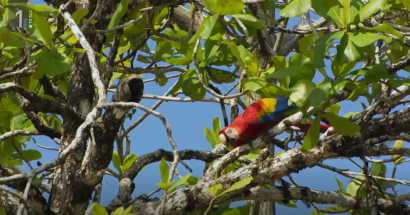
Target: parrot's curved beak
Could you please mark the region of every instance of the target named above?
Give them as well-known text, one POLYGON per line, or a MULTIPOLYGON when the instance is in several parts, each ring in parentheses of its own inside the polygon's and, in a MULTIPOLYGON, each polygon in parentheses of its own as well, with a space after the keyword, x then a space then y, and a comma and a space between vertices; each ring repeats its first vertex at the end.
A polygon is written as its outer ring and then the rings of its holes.
POLYGON ((235 144, 235 143, 237 140, 236 136, 238 136, 236 131, 234 132, 232 132, 232 129, 228 129, 224 132, 222 132, 219 134, 219 138, 221 142, 225 145, 229 146, 235 144), (229 134, 224 133, 227 131, 228 133, 229 134))

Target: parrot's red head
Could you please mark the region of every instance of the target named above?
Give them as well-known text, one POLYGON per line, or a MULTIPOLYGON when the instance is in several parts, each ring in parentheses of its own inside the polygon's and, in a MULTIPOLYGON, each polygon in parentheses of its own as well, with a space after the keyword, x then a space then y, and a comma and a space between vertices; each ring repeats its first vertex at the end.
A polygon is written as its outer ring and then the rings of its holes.
POLYGON ((240 133, 238 129, 233 127, 227 126, 229 127, 226 127, 219 132, 219 138, 221 142, 225 145, 229 146, 234 145, 239 138, 239 133, 240 133))

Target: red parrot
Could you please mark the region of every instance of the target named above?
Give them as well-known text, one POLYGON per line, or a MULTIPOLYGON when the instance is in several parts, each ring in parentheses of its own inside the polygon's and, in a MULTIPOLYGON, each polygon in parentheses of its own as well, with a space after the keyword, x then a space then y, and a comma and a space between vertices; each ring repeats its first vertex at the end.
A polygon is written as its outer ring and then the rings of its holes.
MULTIPOLYGON (((226 145, 231 145, 235 148, 242 145, 246 144, 250 141, 257 138, 261 134, 268 128, 274 127, 276 125, 286 118, 285 112, 298 107, 294 106, 288 106, 288 98, 284 97, 279 97, 277 98, 265 98, 257 101, 252 104, 240 115, 236 118, 232 124, 226 127, 219 132, 219 137, 221 142, 226 145)), ((296 126, 306 133, 312 123, 308 122, 307 124, 300 124, 296 126)), ((320 124, 320 132, 324 133, 331 126, 320 124)))

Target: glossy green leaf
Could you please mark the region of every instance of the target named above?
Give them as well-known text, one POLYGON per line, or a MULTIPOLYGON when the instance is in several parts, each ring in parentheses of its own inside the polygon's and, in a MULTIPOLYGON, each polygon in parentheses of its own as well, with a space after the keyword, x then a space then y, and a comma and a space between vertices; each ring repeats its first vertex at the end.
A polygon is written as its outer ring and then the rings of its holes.
POLYGON ((167 192, 170 188, 171 187, 173 182, 175 182, 175 180, 173 180, 169 182, 164 182, 156 183, 156 185, 157 185, 165 192, 167 192))
POLYGON ((220 215, 246 215, 250 214, 250 210, 252 205, 251 203, 247 203, 246 205, 240 207, 232 208, 229 209, 225 211, 227 212, 225 212, 220 215))
POLYGON ((209 9, 211 12, 219 15, 236 14, 240 13, 244 8, 245 6, 242 0, 201 0, 205 3, 205 7, 209 9))
MULTIPOLYGON (((390 26, 385 24, 381 24, 381 25, 374 27, 371 28, 371 30, 377 31, 390 34, 395 36, 401 40, 405 39, 404 38, 404 36, 393 28, 393 27, 390 26)), ((384 1, 386 0, 381 0, 384 1)))
POLYGON ((164 158, 162 158, 160 162, 160 165, 159 166, 161 175, 162 183, 166 183, 168 181, 169 175, 169 166, 164 158))
POLYGON ((0 112, 9 112, 13 114, 17 114, 20 110, 20 109, 19 105, 17 101, 13 101, 13 100, 7 97, 1 97, 0 100, 0 112))
POLYGON ((246 25, 247 25, 251 26, 256 29, 260 29, 266 27, 263 23, 264 22, 259 21, 257 18, 250 14, 233 14, 232 16, 238 19, 246 25))
POLYGON ((242 84, 243 90, 248 90, 254 92, 255 92, 260 89, 267 86, 268 83, 263 79, 261 78, 254 77, 250 77, 246 79, 244 79, 242 80, 242 84))
POLYGON ((230 72, 223 70, 212 68, 211 67, 208 71, 210 80, 211 80, 216 83, 231 83, 235 81, 235 80, 240 77, 236 74, 233 74, 232 76, 232 72, 230 72), (228 78, 229 77, 231 78, 228 78), (222 81, 224 82, 221 82, 222 81))
POLYGON ((214 149, 216 145, 220 143, 220 142, 219 138, 215 135, 213 131, 212 131, 207 127, 205 127, 204 132, 205 135, 207 140, 211 145, 214 149))
POLYGON ((35 35, 37 39, 41 40, 42 42, 46 44, 50 47, 52 47, 54 43, 53 44, 52 37, 52 33, 49 27, 48 23, 43 14, 37 12, 33 12, 33 19, 32 17, 33 22, 32 22, 34 27, 35 27, 33 34, 35 35))
MULTIPOLYGON (((392 147, 397 148, 402 148, 404 147, 403 142, 402 140, 396 140, 394 146, 392 147)), ((393 159, 401 155, 391 155, 392 160, 393 159)), ((393 162, 398 163, 400 162, 398 161, 402 159, 399 159, 393 162)))
MULTIPOLYGON (((42 156, 42 155, 39 151, 31 149, 27 150, 22 150, 21 152, 26 160, 29 161, 37 160, 41 158, 42 156)), ((22 159, 22 158, 19 153, 14 153, 11 157, 18 159, 22 159)))
POLYGON ((208 188, 207 192, 211 193, 212 195, 217 196, 219 195, 222 189, 223 188, 221 184, 216 184, 216 185, 209 188, 208 188))
POLYGON ((27 9, 29 9, 39 13, 57 13, 58 11, 58 10, 52 7, 47 5, 37 4, 28 4, 26 5, 27 9))
POLYGON ((89 9, 87 8, 80 8, 82 9, 77 9, 72 15, 72 17, 76 23, 80 23, 78 22, 88 13, 89 9))
POLYGON ((359 51, 355 45, 352 41, 351 36, 352 38, 352 34, 348 33, 349 34, 345 34, 341 39, 340 45, 337 48, 337 54, 336 56, 337 60, 341 63, 348 63, 356 61, 361 59, 362 58, 362 54, 359 51))
POLYGON ((268 79, 271 78, 282 78, 293 75, 297 75, 299 71, 299 67, 295 66, 291 66, 279 70, 269 74, 264 77, 268 79))
POLYGON ((304 105, 310 106, 314 106, 319 104, 323 102, 327 99, 328 95, 328 93, 322 89, 320 88, 315 88, 309 93, 308 97, 307 97, 304 105))
POLYGON ((341 193, 346 194, 347 193, 344 187, 343 186, 343 185, 340 180, 339 180, 335 177, 336 180, 340 191, 341 193))
POLYGON ((92 203, 92 209, 94 214, 97 215, 109 215, 105 208, 102 206, 96 203, 92 203))
POLYGON ((381 163, 372 163, 369 169, 370 174, 373 175, 377 176, 384 177, 386 172, 386 168, 385 164, 381 163))
MULTIPOLYGON (((194 67, 187 72, 183 73, 180 77, 181 82, 182 92, 186 95, 190 97, 194 100, 198 100, 203 98, 205 95, 206 91, 202 86, 201 82, 200 82, 195 69, 194 67)), ((207 80, 207 76, 204 70, 203 71, 202 67, 200 72, 205 83, 207 85, 208 81, 207 80)))
POLYGON ((120 20, 126 13, 128 9, 129 0, 121 0, 120 4, 118 6, 113 14, 109 24, 107 27, 107 29, 111 29, 117 26, 118 26, 120 20))
POLYGON ((296 53, 290 57, 289 62, 289 66, 297 66, 298 68, 298 73, 291 76, 290 77, 291 82, 290 83, 290 87, 294 86, 298 81, 303 80, 307 80, 311 81, 315 75, 315 70, 310 61, 312 61, 307 57, 300 53, 296 53))
POLYGON ((137 155, 135 154, 131 154, 127 155, 124 159, 123 166, 123 171, 127 171, 132 165, 135 160, 137 159, 137 155))
POLYGON ((290 3, 285 6, 286 7, 282 9, 279 15, 283 17, 297 17, 302 15, 303 14, 307 13, 312 4, 312 0, 292 0, 290 3))
POLYGON ((115 168, 120 172, 122 172, 121 158, 120 157, 117 151, 113 151, 112 161, 115 168))
POLYGON ((236 190, 241 189, 248 185, 253 179, 252 175, 251 177, 246 178, 239 181, 235 183, 230 187, 226 190, 219 194, 218 196, 221 196, 229 192, 236 190))
POLYGON ((330 124, 331 124, 335 131, 343 135, 348 136, 352 135, 360 131, 361 130, 361 126, 358 125, 346 118, 342 117, 340 117, 332 113, 327 112, 325 115, 326 119, 329 120, 330 124))
POLYGON ((38 63, 38 73, 41 75, 47 75, 54 76, 63 74, 69 72, 71 67, 72 61, 72 59, 64 54, 63 52, 49 51, 42 51, 41 53, 34 58, 38 63))
POLYGON ((371 0, 369 3, 365 4, 366 5, 362 8, 361 9, 359 13, 360 21, 361 22, 362 22, 374 14, 382 9, 387 2, 387 0, 371 0))
POLYGON ((124 209, 123 207, 121 207, 117 208, 113 213, 112 211, 111 215, 121 215, 123 213, 124 209))
POLYGON ((347 27, 350 23, 350 4, 351 0, 342 0, 338 1, 342 4, 342 8, 340 8, 340 15, 343 26, 347 27))
POLYGON ((212 30, 213 30, 218 19, 218 16, 216 15, 212 15, 205 18, 200 29, 200 37, 203 39, 207 39, 211 36, 212 30))
POLYGON ((339 109, 340 111, 341 105, 337 103, 331 106, 326 108, 326 112, 327 112, 337 115, 339 114, 339 109))
POLYGON ((316 68, 320 68, 325 66, 323 61, 327 47, 333 40, 343 38, 341 37, 345 34, 344 33, 343 31, 340 31, 336 32, 330 33, 319 38, 316 42, 311 45, 309 49, 313 51, 314 55, 312 61, 312 66, 313 64, 316 68))
POLYGON ((354 44, 358 47, 364 47, 369 46, 379 40, 383 40, 387 43, 391 43, 393 38, 382 35, 376 34, 375 33, 375 32, 361 30, 361 31, 356 34, 352 34, 352 35, 350 38, 354 44))
POLYGON ((301 150, 302 152, 306 152, 316 146, 319 140, 320 128, 320 124, 321 114, 318 114, 313 121, 313 122, 309 129, 303 142, 303 144, 301 150))
POLYGON ((157 74, 155 79, 159 86, 163 86, 167 84, 168 80, 168 79, 165 75, 164 73, 160 74, 157 74))
POLYGON ((337 27, 341 28, 346 27, 344 24, 345 22, 340 15, 340 11, 343 7, 341 3, 336 0, 312 0, 312 7, 319 15, 323 17, 330 22, 336 24, 337 27))
POLYGON ((191 175, 189 172, 188 174, 183 177, 178 181, 170 188, 169 187, 168 193, 172 193, 174 190, 180 186, 188 184, 187 183, 187 182, 191 175))
POLYGON ((292 101, 298 105, 302 105, 305 101, 308 96, 312 90, 316 88, 316 86, 313 82, 306 80, 300 80, 296 85, 291 88, 290 89, 290 90, 292 93, 289 98, 292 101))

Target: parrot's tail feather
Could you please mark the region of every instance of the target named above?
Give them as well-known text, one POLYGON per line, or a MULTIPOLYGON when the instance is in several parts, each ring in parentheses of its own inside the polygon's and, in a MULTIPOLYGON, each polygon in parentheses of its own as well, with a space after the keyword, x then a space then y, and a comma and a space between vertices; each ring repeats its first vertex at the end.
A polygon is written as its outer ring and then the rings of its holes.
MULTIPOLYGON (((307 132, 309 129, 312 123, 313 122, 307 122, 307 124, 300 124, 296 126, 301 129, 303 132, 307 132)), ((321 133, 325 133, 331 126, 328 125, 320 124, 320 131, 321 133)))

